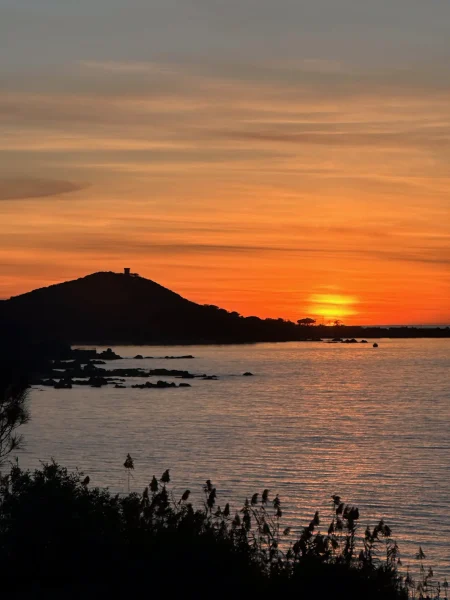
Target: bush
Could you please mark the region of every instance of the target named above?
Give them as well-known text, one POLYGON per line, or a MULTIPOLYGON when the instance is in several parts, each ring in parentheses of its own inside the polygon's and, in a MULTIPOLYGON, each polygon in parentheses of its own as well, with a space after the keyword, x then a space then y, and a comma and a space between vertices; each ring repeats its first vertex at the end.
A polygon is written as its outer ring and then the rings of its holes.
POLYGON ((142 494, 113 495, 107 490, 89 487, 89 478, 79 473, 72 473, 53 462, 30 474, 16 466, 0 482, 0 559, 3 589, 7 587, 21 597, 93 597, 144 590, 151 596, 160 589, 171 596, 180 593, 185 597, 201 597, 214 594, 255 597, 272 597, 287 594, 300 598, 366 599, 370 600, 407 598, 406 586, 398 572, 398 550, 388 526, 381 521, 360 540, 357 535, 358 509, 344 504, 338 496, 333 497, 333 520, 327 530, 322 532, 318 512, 294 542, 289 528, 282 527, 282 508, 278 495, 270 500, 268 489, 247 500, 240 511, 233 514, 228 504, 222 509, 217 506, 217 492, 209 480, 203 488, 204 502, 200 508, 194 508, 189 499, 189 489, 178 499, 169 489, 170 476, 167 470, 159 481, 154 477, 142 494))

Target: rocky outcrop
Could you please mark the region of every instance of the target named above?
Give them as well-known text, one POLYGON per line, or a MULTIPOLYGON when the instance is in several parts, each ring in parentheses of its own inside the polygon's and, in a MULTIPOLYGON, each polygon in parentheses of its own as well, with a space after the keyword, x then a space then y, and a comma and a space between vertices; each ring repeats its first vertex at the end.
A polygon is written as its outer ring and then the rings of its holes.
POLYGON ((114 352, 111 348, 108 348, 108 349, 98 354, 98 358, 99 357, 104 360, 117 360, 122 359, 122 357, 114 352))
MULTIPOLYGON (((209 381, 217 381, 219 376, 202 373, 192 373, 186 370, 161 368, 147 369, 141 367, 115 368, 108 369, 101 366, 108 360, 116 360, 121 357, 109 348, 97 356, 102 356, 102 359, 92 358, 85 363, 81 360, 64 360, 54 361, 45 374, 41 375, 42 378, 35 380, 32 384, 53 387, 60 389, 68 389, 73 385, 99 388, 110 385, 118 389, 125 388, 123 384, 127 378, 137 378, 148 379, 154 377, 168 377, 185 380, 198 379, 209 381)), ((159 379, 157 383, 149 382, 131 385, 132 388, 185 387, 190 387, 189 383, 168 383, 159 379)), ((167 356, 163 358, 170 359, 194 358, 191 354, 183 356, 167 356)), ((254 374, 250 372, 244 372, 243 376, 248 377, 254 374)), ((142 355, 136 355, 134 359, 142 359, 142 355)))
POLYGON ((59 382, 55 382, 53 387, 56 389, 72 389, 72 382, 70 381, 60 380, 59 382))
POLYGON ((138 389, 162 389, 171 388, 188 387, 191 385, 187 384, 181 384, 177 385, 176 383, 159 380, 155 384, 150 382, 146 382, 145 384, 135 384, 130 387, 138 389))

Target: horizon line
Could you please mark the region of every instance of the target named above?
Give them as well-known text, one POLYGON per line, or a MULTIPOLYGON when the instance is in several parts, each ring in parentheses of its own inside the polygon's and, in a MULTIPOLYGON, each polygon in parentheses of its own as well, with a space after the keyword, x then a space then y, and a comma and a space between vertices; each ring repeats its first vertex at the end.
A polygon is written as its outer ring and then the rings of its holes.
MULTIPOLYGON (((396 328, 435 329, 450 328, 450 323, 412 324, 360 324, 347 325, 343 323, 339 325, 326 324, 322 322, 318 324, 316 318, 316 323, 310 326, 311 328, 316 327, 322 327, 369 328, 379 328, 381 329, 396 328)), ((93 275, 110 273, 127 277, 138 277, 165 287, 153 280, 136 273, 130 273, 131 269, 124 270, 120 272, 114 271, 96 271, 80 276, 76 278, 52 283, 42 287, 36 288, 8 298, 0 298, 0 302, 7 302, 10 300, 35 291, 40 290, 85 278, 93 275)), ((297 322, 290 319, 282 319, 295 325, 297 322)), ((254 317, 258 315, 249 315, 246 317, 240 314, 240 317, 245 318, 254 317)), ((262 320, 270 319, 274 317, 256 317, 262 320)), ((222 310, 225 310, 229 313, 234 312, 220 307, 216 307, 222 310)), ((177 292, 174 292, 190 302, 192 302, 177 292)), ((202 306, 216 306, 207 303, 202 306)), ((165 288, 172 292, 174 291, 169 288, 165 288)))

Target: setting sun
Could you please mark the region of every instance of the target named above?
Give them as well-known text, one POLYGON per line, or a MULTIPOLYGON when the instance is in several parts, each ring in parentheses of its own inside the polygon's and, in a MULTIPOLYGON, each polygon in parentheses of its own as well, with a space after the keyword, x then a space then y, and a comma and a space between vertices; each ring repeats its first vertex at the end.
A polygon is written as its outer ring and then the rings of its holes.
MULTIPOLYGON (((179 3, 176 14, 189 13, 179 35, 159 38, 164 26, 138 44, 135 32, 145 23, 151 29, 154 18, 135 20, 130 41, 117 34, 106 36, 104 44, 124 39, 123 50, 103 48, 95 35, 86 46, 59 45, 64 34, 54 32, 54 53, 41 56, 42 63, 30 63, 30 56, 40 56, 43 50, 33 19, 22 18, 27 47, 14 35, 0 71, 4 85, 0 92, 1 148, 0 189, 0 300, 41 287, 104 270, 121 271, 124 265, 193 301, 217 305, 244 315, 295 320, 309 314, 323 320, 340 319, 349 324, 445 324, 450 322, 450 179, 448 175, 450 106, 448 101, 449 61, 424 42, 414 70, 415 35, 408 52, 399 56, 396 36, 391 41, 395 60, 384 63, 384 53, 366 43, 361 54, 343 44, 339 54, 328 34, 311 40, 301 2, 279 1, 298 17, 286 20, 278 33, 290 48, 270 47, 265 34, 248 39, 240 25, 255 26, 254 16, 229 27, 236 37, 228 54, 222 45, 232 39, 213 36, 202 24, 216 10, 231 19, 256 1, 223 3, 199 0, 179 3), (251 39, 262 46, 250 52, 247 45, 251 39), (425 64, 425 48, 429 48, 430 65, 425 64), (184 35, 192 27, 190 43, 184 35), (239 47, 239 60, 232 54, 239 47)), ((55 0, 27 0, 31 4, 56 5, 61 12, 66 3, 55 0)), ((266 27, 281 26, 278 2, 266 27)), ((355 0, 345 0, 345 5, 354 1, 362 15, 384 3, 368 3, 363 10, 355 0)), ((79 0, 77 10, 101 4, 102 0, 79 0)), ((163 12, 169 11, 170 0, 152 0, 163 12)), ((69 39, 77 28, 63 15, 69 39)), ((319 0, 308 7, 325 2, 336 10, 338 0, 319 0)), ((112 13, 111 20, 120 30, 122 19, 112 13)), ((53 21, 42 13, 42 28, 53 21)), ((365 37, 377 20, 368 19, 365 37)), ((143 0, 129 0, 143 10, 143 0)))
POLYGON ((324 320, 328 320, 332 321, 341 320, 345 317, 353 316, 358 314, 358 313, 354 306, 359 302, 356 297, 339 294, 333 293, 335 294, 314 294, 310 296, 310 303, 309 310, 311 314, 324 320))

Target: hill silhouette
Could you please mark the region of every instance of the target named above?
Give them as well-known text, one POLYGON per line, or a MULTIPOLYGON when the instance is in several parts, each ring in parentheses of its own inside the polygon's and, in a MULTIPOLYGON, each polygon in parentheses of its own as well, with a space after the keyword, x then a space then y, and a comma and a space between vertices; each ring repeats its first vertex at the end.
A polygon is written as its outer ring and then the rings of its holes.
POLYGON ((199 305, 152 281, 138 276, 106 272, 98 272, 79 279, 35 290, 2 302, 0 306, 0 314, 9 321, 39 337, 55 336, 69 343, 94 343, 98 344, 123 343, 187 343, 230 342, 297 339, 297 328, 295 324, 274 319, 262 320, 255 317, 244 318, 214 306, 199 305))
POLYGON ((3 331, 19 330, 30 339, 59 341, 69 344, 152 344, 231 343, 288 341, 340 337, 450 337, 450 329, 382 328, 303 326, 281 319, 263 319, 253 316, 247 317, 210 305, 199 305, 152 281, 135 275, 106 272, 98 272, 79 279, 35 290, 0 302, 0 325, 3 331))

